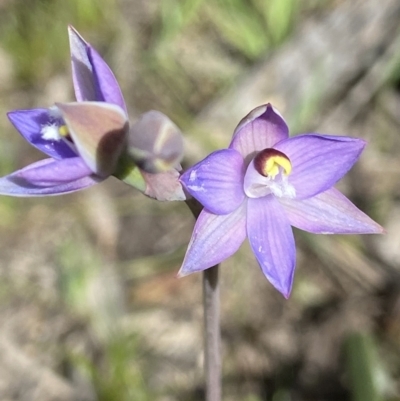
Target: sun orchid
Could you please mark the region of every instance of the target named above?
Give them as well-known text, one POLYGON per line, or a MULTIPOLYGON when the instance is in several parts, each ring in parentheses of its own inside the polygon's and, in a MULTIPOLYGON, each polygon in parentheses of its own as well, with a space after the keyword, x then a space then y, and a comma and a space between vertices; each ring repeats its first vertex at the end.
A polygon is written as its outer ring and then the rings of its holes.
POLYGON ((255 109, 240 122, 234 133, 229 148, 216 151, 189 169, 180 178, 188 192, 205 207, 197 220, 179 276, 183 276, 206 269, 221 262, 236 252, 244 240, 248 238, 253 252, 264 274, 274 287, 286 297, 290 294, 293 281, 296 255, 292 226, 312 233, 327 234, 352 234, 383 233, 383 228, 361 211, 333 186, 339 180, 346 174, 359 157, 365 145, 365 141, 350 137, 309 134, 288 137, 288 128, 283 118, 270 104, 255 109))
POLYGON ((152 111, 144 114, 140 121, 146 120, 147 124, 141 123, 139 135, 137 125, 130 126, 125 102, 120 88, 110 68, 93 47, 82 38, 74 28, 69 28, 73 83, 77 102, 69 103, 57 103, 52 107, 27 110, 16 110, 8 113, 8 117, 15 127, 29 143, 50 157, 30 165, 7 176, 0 178, 0 194, 16 196, 33 196, 56 195, 75 191, 89 187, 112 175, 139 189, 148 196, 161 200, 183 200, 185 197, 178 179, 179 175, 178 169, 183 148, 180 130, 162 113, 152 111), (160 136, 164 139, 158 141, 158 153, 149 155, 154 159, 153 164, 162 168, 149 173, 145 168, 140 169, 131 151, 136 149, 140 136, 153 138, 155 142, 160 136), (163 148, 164 144, 168 144, 166 153, 163 148), (136 134, 131 136, 131 129, 136 134))

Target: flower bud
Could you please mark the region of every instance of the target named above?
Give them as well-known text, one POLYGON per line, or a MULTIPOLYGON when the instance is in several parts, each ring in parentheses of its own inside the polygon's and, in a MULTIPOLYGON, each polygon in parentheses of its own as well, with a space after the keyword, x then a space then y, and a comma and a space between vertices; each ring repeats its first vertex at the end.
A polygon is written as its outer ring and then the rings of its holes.
POLYGON ((162 113, 157 111, 150 111, 141 115, 139 119, 130 129, 128 137, 128 154, 141 169, 149 173, 159 173, 181 168, 179 164, 183 155, 183 140, 182 135, 178 127, 166 116, 162 113))

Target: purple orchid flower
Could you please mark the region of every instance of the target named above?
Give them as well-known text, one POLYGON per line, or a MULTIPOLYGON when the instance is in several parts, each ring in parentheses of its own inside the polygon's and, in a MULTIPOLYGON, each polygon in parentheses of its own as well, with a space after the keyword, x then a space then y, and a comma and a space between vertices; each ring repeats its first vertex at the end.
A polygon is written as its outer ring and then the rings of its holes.
POLYGON ((253 252, 264 274, 274 287, 287 298, 291 292, 295 266, 295 244, 291 226, 314 233, 325 234, 352 234, 383 233, 383 228, 362 212, 333 186, 340 179, 345 175, 357 160, 365 146, 365 141, 348 137, 305 134, 289 138, 287 125, 279 113, 269 104, 257 108, 242 120, 235 131, 229 148, 217 151, 189 169, 182 175, 181 180, 189 193, 205 206, 197 220, 179 276, 183 276, 206 269, 221 262, 236 252, 247 236, 253 252))
MULTIPOLYGON (((128 140, 130 131, 126 104, 116 78, 109 67, 93 47, 84 40, 71 25, 69 31, 73 82, 77 103, 58 104, 48 109, 16 110, 8 113, 9 120, 28 142, 51 158, 33 164, 0 179, 0 194, 16 196, 38 196, 63 194, 87 188, 103 180, 112 174, 139 189, 147 195, 162 200, 184 199, 184 195, 178 179, 179 173, 174 169, 158 174, 149 174, 138 169, 132 158, 127 157, 128 140)), ((173 162, 177 163, 182 152, 179 148, 173 162)), ((165 124, 174 125, 163 115, 165 124)), ((171 133, 175 135, 181 134, 177 129, 171 133)), ((145 126, 142 135, 147 135, 145 126)))

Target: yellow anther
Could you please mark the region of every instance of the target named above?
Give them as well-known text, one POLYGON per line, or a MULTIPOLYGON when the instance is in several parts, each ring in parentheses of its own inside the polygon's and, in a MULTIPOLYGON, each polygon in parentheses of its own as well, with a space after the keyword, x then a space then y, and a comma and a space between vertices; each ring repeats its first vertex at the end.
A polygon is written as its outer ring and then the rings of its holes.
POLYGON ((282 169, 285 175, 289 175, 291 173, 292 167, 291 163, 288 157, 283 153, 275 149, 271 148, 267 148, 258 153, 254 160, 254 165, 257 171, 261 174, 268 177, 275 178, 279 173, 282 169))
POLYGON ((69 135, 69 131, 67 125, 60 125, 58 129, 60 136, 65 137, 67 137, 69 135))
POLYGON ((279 173, 279 168, 281 167, 282 168, 285 175, 289 175, 291 171, 292 167, 290 162, 288 158, 277 155, 278 156, 273 156, 268 159, 267 159, 264 170, 265 175, 270 176, 273 178, 279 173))

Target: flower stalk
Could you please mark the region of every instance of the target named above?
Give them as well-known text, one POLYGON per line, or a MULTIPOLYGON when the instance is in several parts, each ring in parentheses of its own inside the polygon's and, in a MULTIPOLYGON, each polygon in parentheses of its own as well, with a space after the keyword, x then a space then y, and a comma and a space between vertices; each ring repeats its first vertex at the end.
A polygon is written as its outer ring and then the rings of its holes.
MULTIPOLYGON (((219 264, 203 271, 202 282, 203 305, 204 317, 204 364, 205 386, 205 401, 221 401, 222 389, 222 375, 221 370, 222 366, 221 355, 220 311, 219 264)), ((194 198, 190 198, 185 201, 195 218, 197 219, 202 209, 202 205, 194 198)))
POLYGON ((203 271, 203 297, 204 319, 204 367, 206 387, 205 390, 205 401, 220 401, 222 392, 221 385, 221 361, 220 338, 220 315, 219 264, 203 271))

